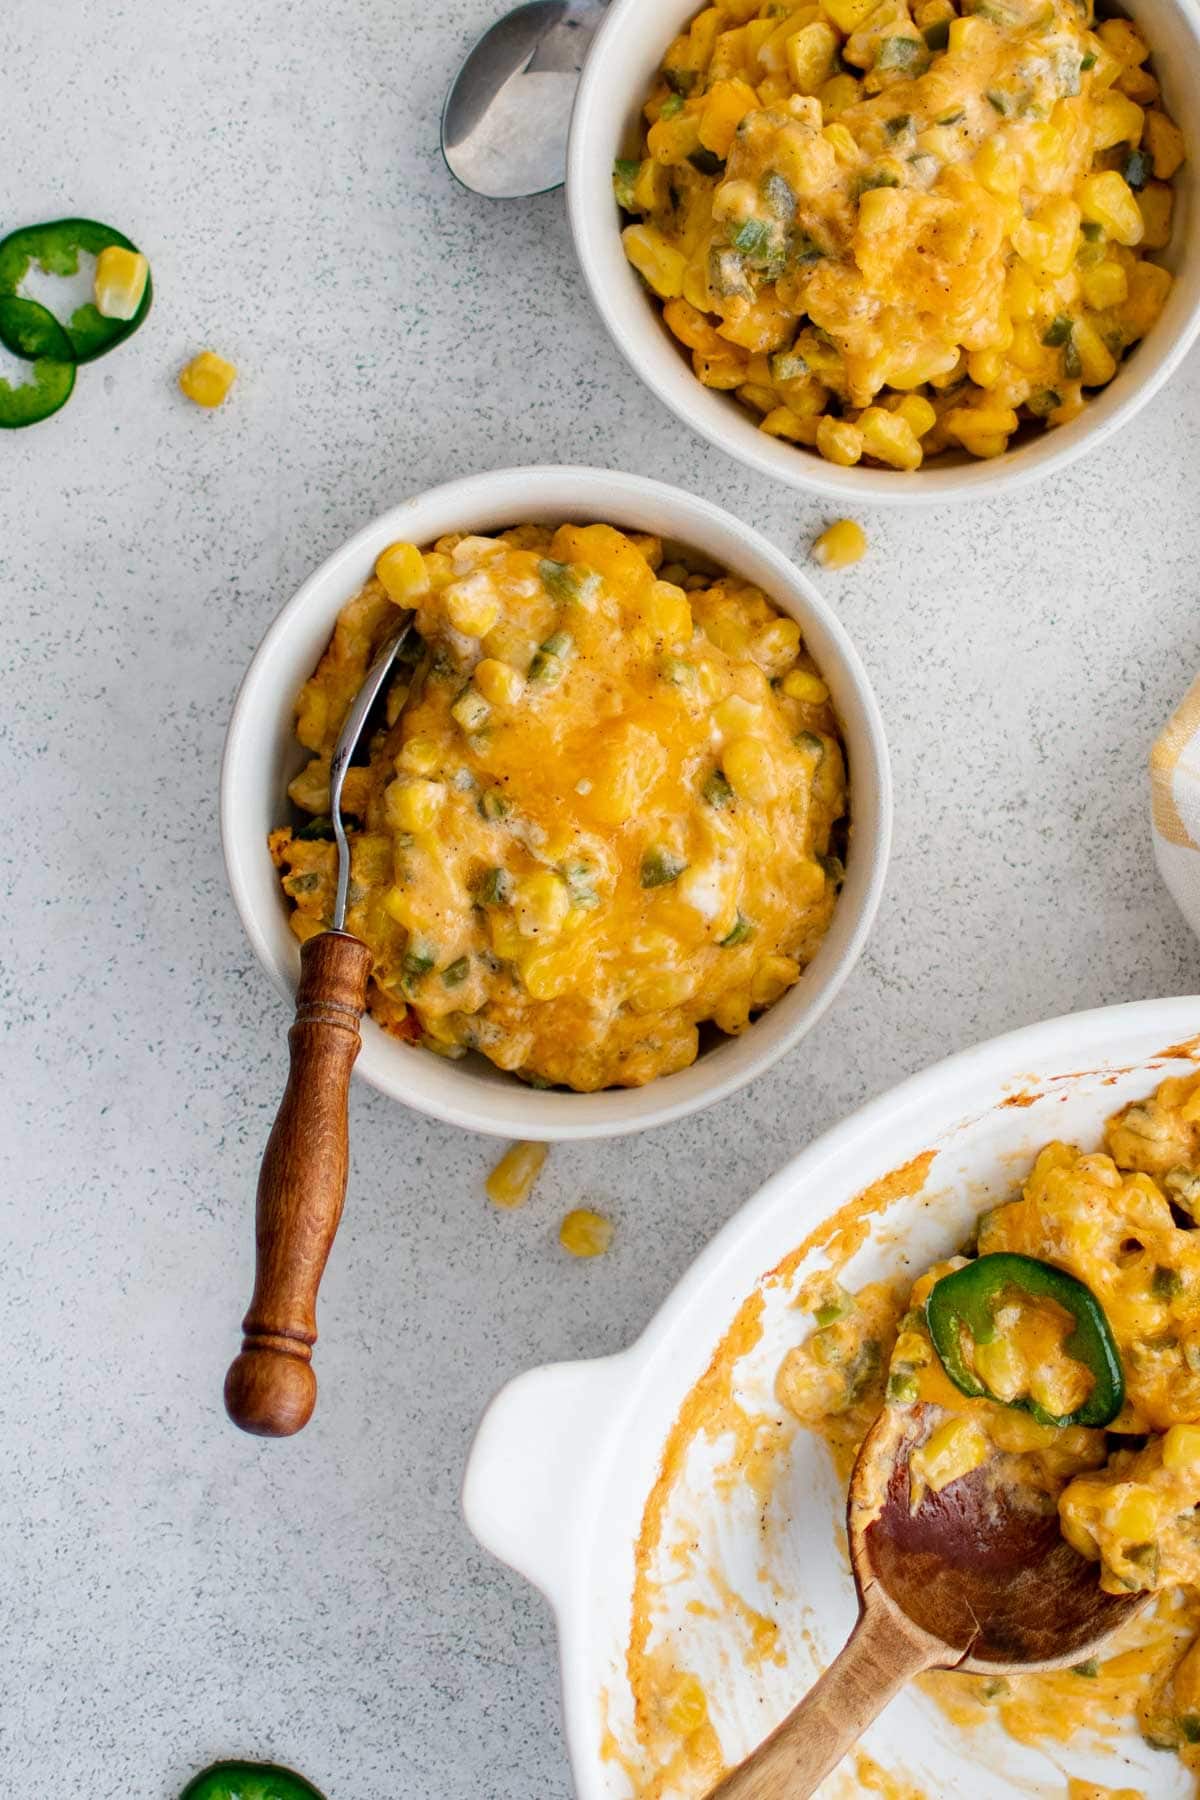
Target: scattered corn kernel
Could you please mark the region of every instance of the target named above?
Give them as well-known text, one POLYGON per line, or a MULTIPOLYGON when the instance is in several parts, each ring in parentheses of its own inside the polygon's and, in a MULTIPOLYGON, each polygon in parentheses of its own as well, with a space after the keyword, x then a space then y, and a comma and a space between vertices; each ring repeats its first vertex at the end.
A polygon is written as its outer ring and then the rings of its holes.
POLYGON ((389 785, 386 796, 388 817, 394 828, 402 831, 419 832, 429 830, 436 821, 445 799, 445 789, 441 783, 422 779, 395 781, 389 785))
POLYGON ((148 260, 141 253, 111 244, 103 249, 97 257, 94 279, 95 305, 102 316, 127 322, 134 318, 143 300, 149 276, 148 260))
POLYGON ((236 367, 214 352, 206 350, 198 355, 179 373, 178 384, 185 396, 201 407, 212 409, 219 407, 227 396, 237 375, 236 367))
POLYGON ((841 466, 852 466, 859 461, 863 453, 863 436, 855 424, 826 415, 822 418, 818 427, 816 442, 819 452, 826 460, 841 466))
POLYGON ((1080 205, 1084 218, 1100 225, 1118 243, 1129 246, 1138 245, 1144 234, 1143 220, 1133 193, 1121 175, 1116 170, 1105 170, 1086 177, 1079 188, 1080 205))
POLYGON ((628 259, 655 293, 666 300, 682 295, 686 259, 663 235, 652 227, 634 224, 622 231, 622 242, 628 259))
POLYGON ((490 704, 497 706, 511 706, 517 703, 525 691, 525 677, 508 663, 489 657, 479 661, 473 672, 473 681, 484 699, 490 704))
POLYGON ((485 1190, 489 1199, 496 1205, 507 1209, 519 1206, 526 1200, 546 1160, 549 1146, 545 1142, 522 1141, 513 1144, 505 1153, 486 1179, 485 1190))
POLYGON ((444 589, 443 600, 447 616, 451 625, 466 636, 483 638, 498 621, 500 609, 486 575, 475 573, 452 583, 444 589))
POLYGON ((1089 268, 1081 270, 1079 278, 1084 297, 1089 307, 1097 311, 1103 311, 1121 304, 1128 295, 1128 281, 1125 269, 1120 263, 1108 259, 1089 268))
POLYGON ((583 1259, 603 1255, 610 1247, 613 1237, 613 1224, 602 1215, 589 1209, 576 1209, 567 1214, 560 1225, 559 1242, 572 1256, 583 1259))
MULTIPOLYGON (((821 566, 836 569, 848 566, 860 560, 866 553, 867 539, 863 528, 853 519, 840 519, 830 526, 817 538, 812 547, 812 555, 821 566)), ((787 683, 792 677, 785 677, 784 692, 792 692, 787 683)))
POLYGON ((1173 1472, 1180 1472, 1200 1465, 1200 1425, 1178 1424, 1170 1427, 1164 1435, 1162 1449, 1163 1467, 1173 1472))
POLYGON ((723 767, 726 778, 738 797, 752 804, 767 804, 777 792, 772 756, 762 739, 746 736, 736 738, 725 746, 723 753, 723 767))
POLYGON ((1114 1523, 1117 1531, 1128 1541, 1139 1543, 1152 1539, 1158 1526, 1158 1503, 1152 1490, 1144 1487, 1130 1486, 1117 1506, 1114 1523))

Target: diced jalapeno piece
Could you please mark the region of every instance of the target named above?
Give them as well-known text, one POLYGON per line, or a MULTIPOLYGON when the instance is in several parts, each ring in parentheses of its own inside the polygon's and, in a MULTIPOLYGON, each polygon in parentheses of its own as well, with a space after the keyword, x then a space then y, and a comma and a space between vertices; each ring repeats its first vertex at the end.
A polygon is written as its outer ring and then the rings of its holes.
POLYGON ((877 169, 866 172, 857 179, 856 192, 858 196, 873 190, 883 188, 897 188, 900 184, 900 177, 893 169, 877 169))
POLYGON ((825 743, 820 735, 809 730, 802 730, 793 740, 796 747, 813 757, 818 766, 823 759, 825 754, 825 743))
POLYGON ((674 94, 687 97, 693 91, 699 74, 695 69, 668 66, 663 68, 663 77, 674 94))
POLYGON ((817 860, 824 872, 827 880, 832 886, 840 888, 845 879, 845 868, 840 858, 835 855, 828 854, 818 856, 817 860))
POLYGON ((576 860, 563 865, 560 871, 567 886, 572 906, 589 911, 599 906, 600 900, 594 886, 595 871, 586 861, 576 860))
POLYGON ((573 648, 573 640, 568 633, 560 631, 554 633, 541 645, 531 661, 528 673, 528 681, 543 686, 553 686, 561 679, 566 659, 573 648))
POLYGON ((1060 407, 1063 403, 1061 394, 1057 390, 1051 389, 1044 389, 1031 396, 1027 403, 1029 410, 1037 416, 1045 417, 1060 407))
POLYGON ((942 51, 948 47, 949 37, 949 19, 941 19, 933 22, 924 28, 922 34, 929 51, 942 51))
POLYGON ((451 715, 463 730, 467 732, 478 731, 490 717, 491 709, 484 697, 473 686, 467 686, 461 693, 450 708, 451 715))
POLYGON ((796 209, 796 195, 791 185, 781 173, 771 170, 762 177, 761 191, 764 202, 774 217, 786 223, 793 219, 796 209))
POLYGON ((660 119, 671 119, 683 110, 683 98, 677 93, 672 93, 662 105, 659 115, 660 119))
POLYGON ((732 234, 731 241, 734 248, 743 255, 754 259, 764 257, 770 249, 771 229, 766 222, 752 218, 743 222, 732 234))
POLYGON ((1080 64, 1080 68, 1081 72, 1087 72, 1091 70, 1095 67, 1097 60, 1096 53, 1088 51, 1082 58, 1080 64))
POLYGON ((927 47, 921 38, 902 36, 893 36, 881 40, 875 64, 876 70, 912 70, 925 63, 928 57, 927 47))
MULTIPOLYGON (((746 941, 753 935, 754 925, 739 911, 734 925, 728 934, 717 942, 719 947, 734 947, 746 941)), ((821 1313, 829 1309, 821 1308, 816 1315, 818 1324, 823 1325, 829 1323, 831 1319, 823 1319, 821 1313)), ((835 1313, 833 1317, 841 1317, 842 1313, 835 1313)))
POLYGON ((1000 90, 992 89, 987 91, 986 96, 989 103, 1000 116, 1008 116, 1014 109, 1014 102, 1013 97, 1000 90))
POLYGON ((834 1297, 817 1307, 814 1313, 815 1322, 819 1328, 823 1328, 851 1315, 856 1307, 855 1298, 839 1286, 835 1290, 834 1297))
MULTIPOLYGON (((0 242, 0 295, 16 297, 32 263, 36 263, 44 273, 66 277, 78 272, 80 251, 98 257, 104 249, 115 246, 137 253, 135 244, 107 225, 84 219, 70 218, 16 230, 0 242)), ((74 362, 81 363, 97 358, 132 334, 145 319, 152 301, 152 284, 149 278, 140 304, 132 319, 124 320, 103 316, 92 300, 78 307, 69 319, 61 322, 74 362)))
POLYGON ((1043 335, 1042 344, 1048 347, 1060 347, 1066 344, 1072 335, 1074 323, 1070 315, 1060 314, 1055 316, 1043 335))
POLYGON ((724 170, 726 164, 716 153, 704 147, 700 147, 689 154, 687 159, 691 166, 705 176, 716 176, 724 170))
POLYGON ((912 125, 912 114, 904 113, 889 118, 885 123, 885 131, 888 138, 893 140, 905 134, 912 125))
POLYGON ((1097 1659, 1093 1657, 1071 1666, 1071 1673, 1085 1679, 1096 1679, 1099 1672, 1099 1664, 1097 1659))
POLYGON ((913 1404, 919 1397, 919 1382, 914 1374, 897 1370, 890 1375, 887 1387, 887 1398, 891 1401, 903 1404, 913 1404))
POLYGON ((412 980, 418 980, 434 968, 437 960, 437 953, 435 948, 421 941, 411 941, 402 961, 403 973, 412 980))
POLYGON ((323 1800, 322 1793, 303 1777, 291 1770, 273 1764, 225 1761, 210 1766, 191 1780, 179 1800, 323 1800))
POLYGON ((659 667, 663 678, 674 686, 682 688, 693 688, 696 684, 696 667, 684 659, 674 656, 665 656, 660 659, 659 667))
POLYGON ((596 572, 575 564, 561 563, 544 557, 539 563, 538 571, 543 584, 552 597, 561 605, 576 602, 589 596, 598 587, 600 578, 596 572))
POLYGON ((1082 361, 1079 351, 1072 338, 1066 344, 1063 351, 1063 368, 1064 374, 1068 380, 1078 380, 1082 374, 1082 361))
POLYGON ((472 891, 477 903, 485 906, 506 904, 511 897, 512 891, 512 880, 505 868, 493 867, 484 871, 474 884, 472 891))
POLYGON ((1131 147, 1125 157, 1120 172, 1130 189, 1141 190, 1151 178, 1153 171, 1153 160, 1144 149, 1131 147))
POLYGON ((635 159, 617 158, 613 166, 613 184, 614 194, 618 204, 623 210, 631 212, 636 210, 633 191, 634 185, 640 172, 640 162, 635 159))
POLYGON ((461 985, 469 973, 470 965, 470 958, 465 955, 455 960, 441 972, 441 980, 446 987, 451 988, 461 985))
POLYGON ((640 874, 641 887, 648 889, 673 883, 687 867, 686 861, 667 848, 655 845, 645 852, 641 861, 640 874))
POLYGON ((1151 1291, 1154 1297, 1161 1301, 1168 1302, 1178 1297, 1183 1288, 1182 1276, 1178 1270, 1164 1265, 1159 1265, 1155 1268, 1151 1281, 1151 1291))
POLYGON ((772 380, 777 383, 800 379, 809 373, 809 366, 804 355, 793 349, 773 353, 768 360, 772 380))
POLYGON ((332 819, 327 816, 316 816, 307 822, 292 835, 299 841, 333 841, 335 836, 332 819))
POLYGON ((477 802, 477 809, 481 817, 488 822, 497 822, 509 816, 512 811, 512 803, 499 789, 492 788, 481 791, 477 802))
POLYGON ((943 113, 936 118, 935 123, 939 126, 947 127, 962 121, 965 116, 965 109, 960 107, 943 113))
POLYGON ((713 769, 705 781, 702 791, 703 797, 708 804, 719 809, 725 809, 733 804, 734 796, 732 786, 720 769, 713 769))

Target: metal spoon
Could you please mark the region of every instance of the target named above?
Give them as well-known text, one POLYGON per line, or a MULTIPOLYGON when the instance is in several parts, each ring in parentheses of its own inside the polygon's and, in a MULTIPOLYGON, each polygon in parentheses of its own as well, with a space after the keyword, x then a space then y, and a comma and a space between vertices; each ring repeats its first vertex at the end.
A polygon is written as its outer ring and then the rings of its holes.
POLYGON ((370 713, 411 630, 414 614, 406 612, 381 646, 348 713, 331 757, 330 809, 338 852, 338 883, 331 927, 303 943, 294 1022, 289 1033, 290 1072, 261 1166, 257 1193, 255 1287, 243 1325, 243 1345, 225 1377, 225 1405, 232 1422, 256 1436, 283 1437, 301 1430, 312 1414, 318 1389, 310 1358, 316 1338, 316 1297, 344 1204, 349 1162, 348 1095, 351 1072, 361 1044, 360 1028, 373 956, 366 944, 344 930, 351 856, 340 813, 344 777, 370 713))
POLYGON ((488 198, 518 198, 549 191, 563 183, 569 122, 582 67, 596 30, 604 15, 608 0, 527 0, 488 29, 470 51, 449 90, 441 120, 441 145, 450 172, 466 187, 488 198))
POLYGON ((1148 1603, 1148 1594, 1110 1595, 1099 1587, 1097 1565, 1080 1557, 1060 1534, 1058 1514, 994 1479, 986 1466, 924 1496, 913 1509, 908 1459, 937 1423, 936 1407, 888 1405, 864 1440, 853 1471, 848 1506, 848 1536, 860 1607, 859 1620, 846 1646, 814 1687, 765 1743, 720 1783, 707 1800, 805 1800, 902 1686, 925 1669, 944 1668, 998 1676, 1074 1665, 1101 1648, 1108 1636, 1148 1603))

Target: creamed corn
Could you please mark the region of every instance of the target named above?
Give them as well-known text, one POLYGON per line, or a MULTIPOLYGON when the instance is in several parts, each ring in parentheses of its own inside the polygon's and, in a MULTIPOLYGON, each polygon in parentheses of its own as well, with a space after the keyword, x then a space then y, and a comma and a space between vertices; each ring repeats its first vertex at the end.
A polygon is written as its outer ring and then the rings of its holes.
POLYGON ((937 1278, 965 1263, 960 1255, 923 1273, 905 1300, 880 1283, 849 1295, 827 1271, 811 1277, 799 1300, 815 1317, 815 1329, 789 1353, 778 1375, 778 1395, 803 1425, 824 1435, 844 1466, 884 1403, 924 1402, 934 1425, 908 1464, 913 1501, 976 1470, 1046 1507, 1056 1506, 1064 1537, 1097 1566, 1101 1585, 1110 1591, 1155 1593, 1155 1611, 1117 1634, 1110 1654, 1059 1673, 1011 1678, 933 1677, 929 1683, 958 1723, 996 1715, 1021 1741, 1069 1740, 1075 1728, 1132 1717, 1154 1747, 1174 1752, 1200 1776, 1200 1229, 1200 1076, 1165 1080, 1152 1098, 1128 1106, 1108 1121, 1103 1152, 1052 1142, 1037 1157, 1019 1197, 984 1214, 977 1233, 978 1253, 1013 1252, 1054 1265, 1085 1282, 1104 1309, 1124 1367, 1125 1401, 1109 1432, 1048 1424, 1011 1403, 1030 1396, 1049 1414, 1069 1414, 1086 1395, 1090 1377, 1069 1351, 1073 1319, 1057 1305, 1003 1297, 992 1341, 973 1345, 973 1367, 996 1398, 969 1398, 952 1385, 935 1354, 924 1304, 937 1278))
POLYGON ((635 220, 623 230, 625 254, 663 305, 664 319, 706 386, 735 393, 768 434, 810 447, 841 467, 866 461, 908 472, 943 450, 995 457, 1025 424, 1059 425, 1080 413, 1086 391, 1103 386, 1162 311, 1172 277, 1148 256, 1170 241, 1173 177, 1185 154, 1181 134, 1162 108, 1145 38, 1128 19, 1096 21, 1084 0, 894 0, 717 0, 671 43, 647 102, 639 156, 615 166, 618 205, 635 220))
POLYGON ((805 651, 799 626, 747 583, 665 559, 660 542, 599 525, 523 526, 495 538, 447 536, 429 551, 393 544, 379 559, 376 578, 342 610, 330 645, 298 701, 297 736, 312 758, 288 791, 314 823, 273 833, 272 848, 302 941, 329 923, 337 861, 328 824, 330 750, 396 604, 415 607, 424 647, 393 684, 367 766, 347 772, 343 809, 352 816, 348 926, 375 954, 369 1005, 383 1027, 454 1058, 473 1048, 532 1082, 586 1089, 641 1084, 694 1061, 704 1021, 735 1035, 798 980, 829 927, 841 881, 847 774, 828 688, 805 651))

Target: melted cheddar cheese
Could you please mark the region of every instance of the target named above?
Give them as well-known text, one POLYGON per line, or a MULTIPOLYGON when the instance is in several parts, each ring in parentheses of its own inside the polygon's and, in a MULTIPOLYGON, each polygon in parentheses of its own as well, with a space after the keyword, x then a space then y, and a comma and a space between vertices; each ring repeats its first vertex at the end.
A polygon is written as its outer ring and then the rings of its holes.
MULTIPOLYGON (((1014 1251, 1063 1268, 1087 1284, 1104 1308, 1123 1362, 1127 1398, 1111 1432, 1049 1425, 1014 1407, 961 1394, 944 1372, 930 1339, 923 1306, 935 1281, 966 1261, 956 1256, 927 1270, 913 1286, 906 1311, 877 1284, 849 1296, 825 1274, 800 1298, 816 1315, 816 1329, 790 1351, 778 1374, 777 1395, 802 1425, 824 1436, 843 1475, 882 1404, 920 1401, 934 1409, 935 1428, 909 1461, 914 1507, 927 1487, 940 1488, 983 1466, 998 1483, 1025 1488, 1033 1505, 1057 1506, 1062 1532, 1081 1554, 1099 1563, 1100 1583, 1111 1592, 1153 1592, 1156 1604, 1116 1635, 1107 1654, 1069 1670, 1010 1678, 942 1674, 921 1679, 955 1721, 965 1725, 994 1713, 1021 1742, 1068 1741, 1076 1728, 1107 1734, 1129 1725, 1200 1773, 1200 1229, 1200 1081, 1199 1077, 1165 1080, 1151 1098, 1129 1105, 1107 1122, 1104 1153, 1053 1142, 1039 1153, 1019 1197, 983 1215, 976 1235, 979 1253, 1014 1251)), ((992 1344, 974 1347, 996 1353, 997 1366, 977 1369, 993 1392, 1053 1400, 1082 1393, 1065 1345, 1069 1322, 1052 1306, 1013 1301, 992 1344)), ((1072 1796, 1100 1792, 1079 1781, 1070 1786, 1072 1796)))
MULTIPOLYGON (((422 657, 395 680, 366 765, 348 771, 343 810, 353 815, 349 928, 374 951, 370 1006, 382 1026, 455 1057, 474 1049, 529 1080, 586 1090, 643 1083, 695 1060, 703 1021, 736 1034, 796 982, 829 928, 842 875, 834 833, 847 808, 845 766, 828 690, 804 649, 799 626, 747 583, 664 560, 661 543, 600 525, 519 528, 495 538, 447 536, 428 552, 397 544, 380 559, 379 574, 341 613, 330 645, 298 701, 297 735, 313 759, 288 790, 297 806, 318 816, 329 810, 329 756, 348 706, 399 603, 416 606, 422 657)), ((271 840, 301 940, 328 925, 336 880, 336 847, 324 838, 282 829, 271 840)))
POLYGON ((770 434, 809 446, 842 466, 866 459, 904 471, 951 447, 981 458, 1000 454, 1023 422, 1064 423, 1081 411, 1085 391, 1105 385, 1162 311, 1172 277, 1145 255, 1169 244, 1174 175, 1184 155, 1182 135, 1162 109, 1145 39, 1127 19, 1093 23, 1089 0, 975 0, 960 11, 947 0, 809 0, 795 8, 769 0, 717 0, 670 46, 646 107, 640 158, 616 164, 617 202, 634 220, 622 233, 627 256, 663 304, 665 320, 707 387, 734 391, 770 434))

